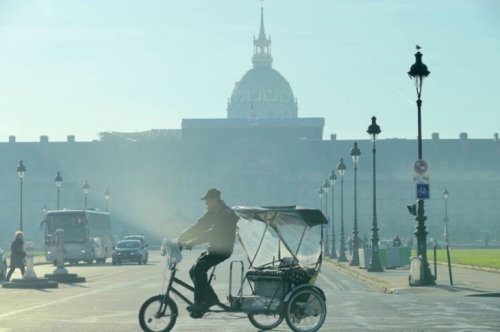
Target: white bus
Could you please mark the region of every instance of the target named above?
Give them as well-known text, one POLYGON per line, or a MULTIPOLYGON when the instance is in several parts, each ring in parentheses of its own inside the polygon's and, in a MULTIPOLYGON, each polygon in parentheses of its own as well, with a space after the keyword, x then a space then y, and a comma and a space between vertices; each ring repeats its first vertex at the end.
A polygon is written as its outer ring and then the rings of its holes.
POLYGON ((41 225, 45 224, 45 244, 46 260, 52 262, 57 266, 57 248, 55 242, 55 234, 56 230, 60 229, 64 230, 64 244, 65 248, 64 261, 72 264, 76 264, 81 261, 91 264, 94 260, 98 263, 105 263, 106 259, 112 255, 112 234, 111 229, 110 214, 93 210, 59 210, 47 212, 46 218, 41 225))

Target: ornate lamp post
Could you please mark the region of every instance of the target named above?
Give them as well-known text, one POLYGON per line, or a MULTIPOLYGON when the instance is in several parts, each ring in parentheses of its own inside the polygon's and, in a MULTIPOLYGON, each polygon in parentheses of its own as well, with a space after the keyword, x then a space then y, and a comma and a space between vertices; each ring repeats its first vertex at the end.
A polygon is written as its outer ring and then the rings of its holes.
POLYGON ((85 201, 84 208, 86 211, 87 205, 87 196, 89 189, 90 188, 87 180, 85 180, 82 188, 84 193, 85 201))
MULTIPOLYGON (((435 280, 432 274, 427 260, 426 237, 428 233, 426 230, 425 221, 428 218, 423 214, 425 213, 424 206, 424 200, 419 198, 417 202, 416 221, 416 229, 414 233, 417 239, 417 256, 422 256, 423 272, 423 278, 422 285, 435 285, 435 280)), ((416 61, 411 67, 408 73, 409 77, 413 79, 415 84, 418 100, 417 98, 418 120, 418 159, 423 161, 422 152, 422 141, 421 118, 421 108, 422 102, 421 97, 422 85, 424 80, 430 73, 426 65, 422 61, 422 54, 418 51, 415 55, 416 61)))
POLYGON ((354 163, 354 220, 353 233, 352 231, 353 237, 353 252, 352 259, 349 266, 359 266, 359 254, 358 250, 359 246, 358 230, 357 215, 357 166, 361 152, 358 147, 358 143, 354 141, 354 147, 350 150, 350 154, 354 163))
MULTIPOLYGON (((325 215, 328 220, 328 193, 330 186, 328 179, 324 182, 323 186, 325 195, 325 215)), ((325 236, 325 255, 328 256, 329 256, 329 241, 328 228, 328 224, 325 236)))
POLYGON ((445 188, 442 194, 445 201, 445 214, 444 221, 445 225, 444 232, 444 237, 445 243, 449 245, 449 239, 448 224, 449 220, 447 210, 448 210, 447 206, 447 202, 449 197, 449 193, 446 187, 445 188))
POLYGON ((108 188, 106 188, 106 190, 104 192, 104 196, 106 203, 106 207, 105 211, 108 212, 108 204, 110 196, 110 193, 108 188))
POLYGON ((59 210, 60 206, 59 201, 60 203, 60 188, 62 184, 63 179, 60 174, 60 170, 59 172, 58 170, 55 178, 55 182, 57 189, 57 210, 59 210))
POLYGON ((343 162, 343 158, 341 158, 339 164, 338 162, 337 169, 339 174, 341 178, 341 214, 340 235, 340 246, 339 253, 338 262, 348 262, 348 261, 345 254, 345 243, 344 232, 343 211, 343 189, 344 177, 346 169, 346 165, 343 162))
POLYGON ((331 205, 331 229, 332 227, 331 236, 332 242, 330 254, 330 258, 333 259, 338 259, 336 252, 335 234, 334 223, 334 188, 337 178, 333 169, 329 177, 329 179, 330 185, 332 190, 331 199, 332 204, 331 205))
POLYGON ((23 231, 23 180, 26 170, 22 160, 20 160, 18 166, 17 165, 17 170, 20 181, 20 231, 23 231))
POLYGON ((371 241, 372 241, 372 253, 368 269, 366 270, 369 272, 382 272, 383 268, 380 262, 378 247, 379 240, 378 231, 377 217, 376 200, 376 143, 377 137, 381 132, 380 126, 376 122, 376 117, 372 117, 372 124, 368 128, 367 132, 370 136, 373 143, 373 150, 372 148, 373 156, 373 213, 371 241))
MULTIPOLYGON (((320 185, 318 192, 318 195, 320 199, 320 210, 323 211, 323 207, 322 205, 324 193, 324 190, 323 185, 320 185)), ((323 227, 321 233, 321 239, 323 242, 323 227)))
POLYGON ((323 201, 322 199, 324 195, 324 190, 322 185, 321 184, 318 191, 318 195, 320 199, 320 210, 323 211, 323 207, 322 203, 323 201))

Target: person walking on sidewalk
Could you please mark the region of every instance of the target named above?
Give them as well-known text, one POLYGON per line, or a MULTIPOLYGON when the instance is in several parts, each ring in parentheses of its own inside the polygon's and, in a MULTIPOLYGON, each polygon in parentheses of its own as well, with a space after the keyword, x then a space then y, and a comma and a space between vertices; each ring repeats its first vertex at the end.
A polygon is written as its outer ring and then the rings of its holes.
POLYGON ((16 268, 20 269, 23 276, 25 272, 24 261, 26 254, 23 250, 23 243, 24 245, 23 237, 24 233, 18 230, 15 234, 15 238, 11 245, 11 250, 10 269, 5 280, 8 282, 16 268))

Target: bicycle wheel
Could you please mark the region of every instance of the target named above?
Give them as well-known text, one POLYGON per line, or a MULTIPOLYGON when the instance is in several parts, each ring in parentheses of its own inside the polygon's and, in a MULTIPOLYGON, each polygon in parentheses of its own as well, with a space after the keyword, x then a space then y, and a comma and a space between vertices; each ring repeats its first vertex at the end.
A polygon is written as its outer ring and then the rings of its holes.
POLYGON ((326 315, 326 304, 319 292, 312 289, 306 289, 298 291, 292 295, 287 305, 285 313, 286 322, 291 329, 296 332, 313 332, 319 330, 325 321, 326 315))
POLYGON ((150 298, 141 306, 139 313, 139 320, 142 330, 148 332, 163 332, 170 331, 175 324, 178 314, 178 309, 176 303, 170 298, 163 304, 164 295, 158 295, 150 298))
POLYGON ((280 314, 248 314, 248 318, 252 325, 259 329, 264 330, 270 330, 275 328, 281 324, 284 319, 284 318, 283 314, 279 313, 280 314))

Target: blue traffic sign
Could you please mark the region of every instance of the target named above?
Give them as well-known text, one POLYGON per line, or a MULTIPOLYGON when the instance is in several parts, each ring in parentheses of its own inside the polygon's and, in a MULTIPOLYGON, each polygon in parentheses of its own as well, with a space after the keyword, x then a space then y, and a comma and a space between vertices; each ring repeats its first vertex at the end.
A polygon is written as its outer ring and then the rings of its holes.
POLYGON ((417 199, 429 199, 430 197, 430 189, 429 184, 423 183, 417 183, 416 186, 417 199))

